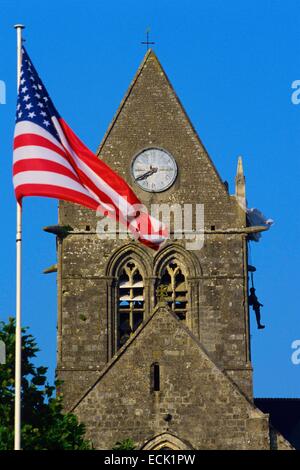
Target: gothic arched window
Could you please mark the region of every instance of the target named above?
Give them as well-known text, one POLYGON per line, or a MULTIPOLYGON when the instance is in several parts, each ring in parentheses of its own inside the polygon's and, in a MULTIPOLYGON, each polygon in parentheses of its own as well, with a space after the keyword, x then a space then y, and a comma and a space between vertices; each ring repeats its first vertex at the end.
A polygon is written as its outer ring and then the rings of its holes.
POLYGON ((166 300, 170 308, 177 316, 181 321, 186 319, 188 299, 188 290, 187 286, 186 277, 183 269, 180 264, 176 259, 173 259, 168 262, 168 264, 162 269, 159 284, 168 286, 167 289, 168 296, 166 300))
POLYGON ((128 260, 120 271, 118 281, 117 317, 117 348, 123 346, 132 334, 143 321, 145 310, 144 281, 141 272, 137 264, 134 260, 128 260))

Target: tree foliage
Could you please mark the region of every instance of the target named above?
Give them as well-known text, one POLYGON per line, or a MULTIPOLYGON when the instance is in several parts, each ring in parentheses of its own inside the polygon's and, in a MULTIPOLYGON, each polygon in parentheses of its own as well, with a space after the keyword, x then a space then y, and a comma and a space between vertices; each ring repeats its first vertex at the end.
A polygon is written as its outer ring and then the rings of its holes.
POLYGON ((114 446, 112 450, 118 451, 119 450, 135 450, 136 448, 134 441, 130 438, 128 438, 121 441, 118 441, 114 446))
MULTIPOLYGON (((22 381, 21 410, 22 422, 21 437, 22 449, 27 450, 86 450, 91 448, 90 443, 84 439, 85 430, 84 425, 79 423, 76 416, 70 413, 63 414, 62 397, 55 397, 55 386, 48 385, 46 376, 47 367, 37 367, 33 361, 39 349, 33 336, 27 333, 28 328, 22 328, 22 381)), ((15 320, 11 317, 7 323, 0 322, 0 338, 6 345, 6 365, 0 365, 0 450, 8 450, 13 449, 14 431, 14 394, 15 372, 15 320)))

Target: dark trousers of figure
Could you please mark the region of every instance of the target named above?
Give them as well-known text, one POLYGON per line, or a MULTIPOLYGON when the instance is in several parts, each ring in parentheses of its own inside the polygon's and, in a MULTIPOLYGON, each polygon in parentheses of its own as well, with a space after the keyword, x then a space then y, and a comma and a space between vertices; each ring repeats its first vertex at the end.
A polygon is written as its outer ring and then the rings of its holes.
POLYGON ((254 310, 256 316, 257 326, 260 326, 261 325, 261 321, 260 306, 258 306, 252 309, 254 310))

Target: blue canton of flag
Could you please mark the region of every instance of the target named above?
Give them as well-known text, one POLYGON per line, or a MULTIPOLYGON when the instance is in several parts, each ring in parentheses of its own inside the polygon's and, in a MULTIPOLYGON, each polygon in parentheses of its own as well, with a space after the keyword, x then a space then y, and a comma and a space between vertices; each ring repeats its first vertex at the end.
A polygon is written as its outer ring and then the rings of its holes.
POLYGON ((20 81, 17 105, 16 119, 16 123, 24 120, 33 122, 38 125, 44 128, 54 136, 57 137, 58 135, 51 118, 55 115, 59 120, 59 115, 54 106, 44 86, 28 56, 24 47, 22 50, 22 62, 20 76, 20 81))

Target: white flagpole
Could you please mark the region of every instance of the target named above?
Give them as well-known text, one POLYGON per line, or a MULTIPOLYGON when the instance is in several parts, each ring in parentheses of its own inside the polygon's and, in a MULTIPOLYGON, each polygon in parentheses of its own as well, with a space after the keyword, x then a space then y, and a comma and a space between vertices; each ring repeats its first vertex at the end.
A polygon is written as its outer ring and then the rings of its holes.
MULTIPOLYGON (((21 279, 22 241, 22 209, 21 204, 17 201, 17 216, 16 239, 16 324, 15 347, 15 403, 14 426, 14 450, 21 450, 21 279)), ((17 34, 17 90, 19 89, 22 57, 22 30, 24 26, 20 24, 16 24, 15 27, 17 34)))

